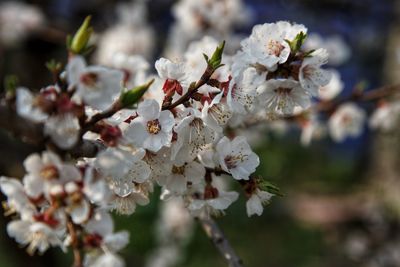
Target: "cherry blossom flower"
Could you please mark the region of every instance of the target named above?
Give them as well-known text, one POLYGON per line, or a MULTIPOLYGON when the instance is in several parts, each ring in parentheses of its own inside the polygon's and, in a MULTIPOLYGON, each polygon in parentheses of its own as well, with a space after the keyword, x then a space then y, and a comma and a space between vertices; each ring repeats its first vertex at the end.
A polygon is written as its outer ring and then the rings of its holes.
POLYGON ((331 78, 331 73, 327 70, 321 69, 321 66, 327 63, 329 55, 325 49, 318 49, 311 54, 311 56, 304 59, 300 68, 299 79, 301 86, 309 93, 313 96, 318 96, 318 91, 320 87, 328 85, 331 78))
POLYGON ((285 40, 293 40, 299 32, 307 33, 307 29, 302 25, 292 25, 287 22, 281 21, 276 23, 266 23, 262 25, 257 25, 253 27, 252 34, 246 39, 241 42, 242 48, 248 59, 249 64, 256 65, 260 65, 271 71, 275 70, 278 63, 281 64, 287 61, 288 58, 291 51, 289 45, 285 40))
POLYGON ((389 131, 393 129, 394 129, 398 122, 400 117, 400 102, 396 101, 392 102, 386 103, 384 103, 378 106, 370 117, 369 122, 370 127, 373 129, 379 129, 385 131, 389 131))
POLYGON ((60 233, 50 227, 50 226, 40 222, 33 222, 25 220, 18 220, 12 221, 7 225, 7 232, 9 236, 14 238, 16 241, 22 245, 28 245, 27 249, 30 254, 34 254, 36 250, 41 254, 45 252, 50 246, 54 247, 58 246, 59 248, 63 246, 60 233))
POLYGON ((74 56, 67 65, 67 78, 70 86, 76 86, 76 96, 81 98, 85 103, 98 110, 104 110, 110 107, 120 94, 122 88, 123 74, 121 71, 98 66, 87 66, 83 58, 79 56, 74 56))
POLYGON ((18 115, 27 119, 31 120, 35 122, 43 122, 48 118, 48 114, 45 113, 41 108, 38 102, 38 100, 27 88, 23 87, 20 87, 16 89, 16 108, 18 115))
POLYGON ((339 107, 330 118, 328 123, 330 134, 333 139, 338 142, 342 142, 348 137, 355 137, 359 136, 362 132, 364 124, 366 117, 365 111, 360 108, 356 105, 352 103, 346 103, 339 106, 339 107))
POLYGON ((214 98, 211 103, 205 102, 204 106, 202 110, 202 118, 205 124, 216 132, 221 133, 223 129, 222 127, 225 126, 232 115, 232 113, 225 100, 222 101, 223 91, 216 96, 214 98))
POLYGON ((256 68, 247 68, 240 77, 236 77, 230 84, 229 91, 227 97, 227 102, 232 111, 242 114, 246 113, 255 109, 255 105, 257 93, 257 87, 261 85, 265 80, 265 76, 257 74, 256 68))
POLYGON ((344 87, 344 84, 342 80, 339 72, 333 69, 329 69, 329 73, 330 72, 332 76, 330 82, 326 85, 319 88, 318 97, 324 101, 328 101, 333 99, 341 93, 344 87))
POLYGON ((142 147, 151 151, 156 152, 164 146, 170 146, 172 137, 172 129, 175 123, 172 113, 168 110, 160 111, 160 105, 154 100, 144 100, 139 106, 137 111, 138 117, 132 120, 132 121, 124 132, 125 138, 130 142, 139 147, 142 147))
POLYGON ((3 194, 7 196, 7 205, 5 209, 6 215, 16 213, 20 215, 23 220, 27 220, 33 216, 36 212, 36 208, 30 201, 28 196, 25 191, 23 186, 19 180, 13 178, 1 177, 0 180, 0 188, 3 194))
POLYGON ((271 79, 257 88, 257 91, 259 95, 260 103, 268 111, 275 114, 280 115, 290 115, 294 113, 296 107, 306 109, 311 105, 310 100, 311 96, 305 92, 298 82, 291 80, 275 80, 271 79))
POLYGON ((201 182, 205 174, 205 170, 204 166, 199 163, 195 161, 193 161, 180 166, 173 165, 171 172, 168 176, 164 176, 157 180, 163 186, 170 192, 173 194, 181 195, 185 193, 188 187, 188 183, 193 184, 197 184, 201 182))
POLYGON ((222 169, 232 175, 234 179, 241 180, 241 179, 248 180, 250 175, 254 172, 259 164, 259 159, 257 155, 253 152, 247 142, 245 137, 239 136, 230 141, 227 137, 223 137, 216 146, 216 150, 218 155, 219 163, 222 169))
POLYGON ((197 216, 203 213, 207 215, 212 214, 219 214, 224 212, 224 210, 228 208, 231 204, 237 200, 239 195, 237 192, 231 191, 227 192, 222 190, 218 190, 218 189, 208 184, 204 190, 202 198, 192 200, 189 205, 188 208, 193 215, 197 216))
POLYGON ((161 58, 155 62, 155 67, 160 78, 164 80, 163 90, 166 94, 170 92, 175 92, 181 95, 186 92, 188 85, 188 80, 185 69, 187 67, 182 63, 176 63, 169 60, 165 58, 161 58))
POLYGON ((50 136, 54 143, 60 148, 65 149, 72 148, 78 141, 79 136, 80 132, 80 126, 79 121, 77 117, 70 113, 52 116, 46 121, 44 131, 45 134, 50 136))
POLYGON ((184 162, 193 160, 198 154, 201 151, 209 144, 213 142, 216 138, 216 134, 211 128, 207 126, 201 118, 201 114, 197 109, 188 108, 181 112, 181 119, 178 124, 173 128, 177 135, 177 140, 173 144, 171 148, 171 159, 177 164, 182 165, 184 162))
POLYGON ((262 214, 263 210, 263 204, 267 203, 271 198, 274 195, 270 193, 265 191, 261 191, 260 189, 256 189, 247 201, 246 204, 246 208, 247 214, 249 217, 255 214, 259 216, 262 214))

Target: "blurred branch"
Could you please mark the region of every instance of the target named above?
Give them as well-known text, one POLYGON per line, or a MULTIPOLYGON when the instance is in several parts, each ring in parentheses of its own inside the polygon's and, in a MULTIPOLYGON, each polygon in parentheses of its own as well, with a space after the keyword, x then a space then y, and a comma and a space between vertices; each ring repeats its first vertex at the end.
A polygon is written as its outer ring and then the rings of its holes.
POLYGON ((200 216, 196 218, 202 227, 207 236, 209 237, 225 260, 228 261, 229 267, 243 267, 243 262, 236 253, 222 231, 214 220, 210 217, 200 216))
MULTIPOLYGON (((43 124, 33 122, 29 120, 23 118, 17 115, 16 111, 11 108, 7 105, 5 101, 1 101, 0 104, 0 128, 10 133, 17 138, 26 143, 30 144, 35 145, 41 148, 45 146, 47 139, 44 135, 43 130, 43 124)), ((65 152, 70 153, 73 157, 77 158, 82 157, 92 157, 96 156, 97 152, 103 149, 104 145, 100 141, 84 140, 82 142, 70 150, 65 152)))

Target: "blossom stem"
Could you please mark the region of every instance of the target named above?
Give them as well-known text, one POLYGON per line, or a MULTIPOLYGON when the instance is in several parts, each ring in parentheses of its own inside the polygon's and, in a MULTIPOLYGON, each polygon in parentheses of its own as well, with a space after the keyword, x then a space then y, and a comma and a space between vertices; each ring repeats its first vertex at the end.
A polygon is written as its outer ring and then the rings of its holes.
POLYGON ((69 217, 67 224, 68 231, 71 238, 71 245, 73 248, 74 262, 72 267, 83 267, 83 263, 82 254, 80 247, 80 243, 78 237, 75 226, 69 217))
POLYGON ((162 110, 170 110, 176 107, 181 104, 185 103, 187 101, 194 95, 195 95, 199 88, 208 82, 210 79, 215 70, 209 66, 207 68, 200 79, 200 80, 190 86, 187 92, 179 98, 176 102, 169 104, 168 104, 164 106, 163 104, 162 110))
POLYGON ((204 231, 214 244, 220 253, 228 263, 228 267, 242 267, 243 263, 227 239, 224 234, 215 221, 210 217, 204 216, 195 217, 202 227, 204 231))

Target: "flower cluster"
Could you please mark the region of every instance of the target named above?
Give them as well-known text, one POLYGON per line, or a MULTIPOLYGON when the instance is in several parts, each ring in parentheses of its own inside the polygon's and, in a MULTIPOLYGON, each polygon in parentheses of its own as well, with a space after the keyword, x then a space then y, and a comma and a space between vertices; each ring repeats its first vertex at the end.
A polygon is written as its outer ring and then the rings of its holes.
MULTIPOLYGON (((250 36, 241 42, 241 47, 234 56, 224 54, 224 43, 220 44, 210 36, 192 43, 179 62, 162 57, 154 63, 158 75, 148 73, 150 65, 143 57, 121 53, 114 54, 108 67, 88 65, 82 55, 86 48, 91 30, 86 22, 69 43, 69 59, 65 68, 50 68, 56 78, 54 84, 34 93, 23 87, 16 88, 13 106, 19 116, 42 127, 48 149, 41 154, 30 155, 24 162, 26 173, 21 183, 18 179, 2 177, 0 181, 1 190, 7 197, 7 214, 18 214, 8 225, 7 231, 18 243, 28 246, 28 252, 45 252, 51 245, 65 249, 70 246, 78 254, 85 251, 84 266, 124 266, 123 262, 116 253, 126 245, 129 238, 126 232, 115 233, 110 213, 132 215, 138 206, 148 205, 155 186, 161 186, 161 200, 179 202, 194 216, 201 217, 222 214, 239 197, 239 193, 229 189, 230 182, 235 182, 241 187, 247 200, 246 207, 248 216, 263 214, 263 206, 278 192, 277 188, 254 174, 260 163, 259 157, 254 153, 245 137, 237 134, 236 129, 256 119, 262 118, 300 121, 305 131, 304 142, 312 138, 320 122, 318 106, 333 99, 343 87, 337 74, 323 68, 329 58, 326 49, 306 50, 302 48, 307 35, 305 26, 283 21, 255 26, 250 36), (72 160, 74 151, 84 147, 85 143, 98 144, 101 148, 93 159, 83 154, 78 160, 72 160)), ((365 115, 364 111, 352 103, 343 103, 330 110, 328 125, 335 140, 342 141, 345 137, 359 135, 365 115)), ((386 105, 375 117, 370 124, 378 125, 380 115, 399 108, 386 105)))

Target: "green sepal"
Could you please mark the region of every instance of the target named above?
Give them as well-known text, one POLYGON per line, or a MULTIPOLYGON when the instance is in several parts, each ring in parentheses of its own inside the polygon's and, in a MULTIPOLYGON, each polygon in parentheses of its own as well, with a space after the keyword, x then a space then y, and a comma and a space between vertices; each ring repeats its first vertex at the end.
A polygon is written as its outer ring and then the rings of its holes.
POLYGON ((133 88, 134 89, 126 90, 121 93, 120 100, 121 103, 124 108, 129 108, 136 104, 146 92, 153 83, 155 79, 153 79, 147 83, 133 88))

